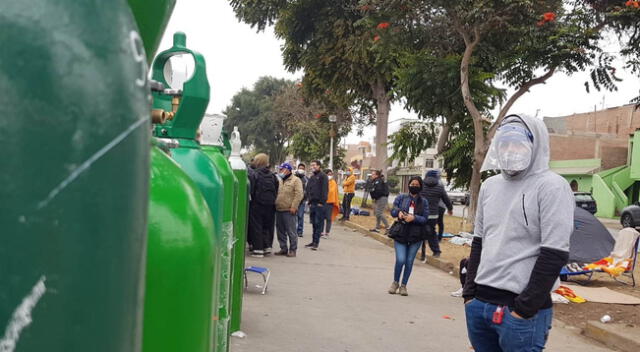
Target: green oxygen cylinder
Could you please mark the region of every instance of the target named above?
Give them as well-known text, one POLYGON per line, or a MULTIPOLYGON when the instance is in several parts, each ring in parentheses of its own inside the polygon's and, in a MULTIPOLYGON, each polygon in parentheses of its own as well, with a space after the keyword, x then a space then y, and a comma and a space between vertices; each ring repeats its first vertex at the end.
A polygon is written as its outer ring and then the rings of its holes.
POLYGON ((145 52, 130 10, 125 0, 103 1, 53 0, 2 1, 0 16, 0 104, 4 110, 0 119, 0 143, 4 152, 0 174, 0 327, 0 351, 22 352, 35 351, 67 352, 71 351, 118 352, 139 351, 141 342, 149 173, 150 107, 145 52))
POLYGON ((248 221, 249 191, 249 184, 247 168, 241 157, 241 143, 240 134, 237 127, 234 127, 231 137, 231 154, 229 161, 234 174, 238 182, 234 228, 235 239, 233 251, 231 301, 231 310, 230 333, 240 332, 243 301, 244 283, 245 252, 248 221))
POLYGON ((212 327, 209 340, 211 348, 215 346, 214 341, 218 341, 215 334, 219 319, 217 305, 219 299, 222 275, 221 264, 222 259, 221 252, 226 245, 222 237, 223 201, 224 194, 223 182, 212 160, 202 152, 200 145, 195 139, 197 130, 202 120, 210 98, 210 89, 206 74, 206 65, 203 55, 186 48, 186 35, 178 31, 174 36, 173 47, 159 54, 153 64, 152 78, 170 89, 153 91, 153 103, 154 111, 161 111, 161 115, 167 116, 167 120, 154 126, 154 135, 170 142, 172 157, 195 183, 204 197, 209 209, 213 223, 212 237, 214 245, 212 311, 212 327))
POLYGON ((157 50, 176 3, 176 0, 127 0, 135 18, 141 36, 143 40, 148 61, 151 62, 157 50))
POLYGON ((214 226, 207 203, 196 185, 186 173, 164 152, 157 148, 153 148, 151 156, 151 186, 149 202, 149 222, 143 338, 143 352, 210 352, 212 300, 214 249, 212 234, 214 226))
POLYGON ((230 293, 232 262, 232 254, 235 238, 233 231, 235 200, 234 190, 237 192, 237 181, 228 160, 223 153, 222 128, 224 116, 220 115, 206 115, 200 127, 201 133, 201 143, 203 152, 213 161, 224 185, 224 200, 222 224, 222 231, 223 241, 227 245, 222 247, 222 277, 218 305, 219 313, 219 317, 216 335, 217 340, 216 345, 216 351, 221 352, 229 350, 230 293))

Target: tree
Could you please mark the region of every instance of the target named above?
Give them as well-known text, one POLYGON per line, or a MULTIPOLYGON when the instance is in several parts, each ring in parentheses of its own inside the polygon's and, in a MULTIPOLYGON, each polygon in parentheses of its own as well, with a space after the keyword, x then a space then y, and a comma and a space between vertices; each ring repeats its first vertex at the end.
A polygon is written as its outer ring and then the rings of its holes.
POLYGON ((303 81, 305 93, 309 96, 320 100, 326 98, 345 109, 355 105, 361 120, 373 120, 371 113, 375 110, 376 136, 376 168, 387 169, 387 142, 388 119, 392 100, 393 74, 396 64, 396 59, 392 54, 379 49, 377 44, 381 34, 388 30, 389 24, 367 15, 369 9, 355 0, 305 0, 295 1, 273 0, 256 1, 252 0, 230 0, 238 18, 259 30, 263 30, 269 25, 275 25, 276 35, 283 40, 283 57, 285 65, 290 71, 305 70, 303 81))
POLYGON ((344 137, 350 132, 352 123, 351 111, 343 110, 335 106, 329 107, 322 103, 304 98, 302 91, 302 84, 298 83, 284 88, 274 101, 275 108, 274 112, 282 122, 282 126, 290 137, 287 144, 287 152, 302 161, 321 160, 324 165, 328 165, 330 150, 330 138, 333 133, 335 138, 334 149, 334 168, 343 168, 345 150, 338 147, 340 138, 344 137), (329 121, 330 112, 335 112, 337 120, 334 124, 329 121))
MULTIPOLYGON (((545 83, 554 73, 561 71, 569 75, 592 67, 600 82, 611 82, 611 72, 598 64, 606 54, 601 52, 598 43, 602 36, 601 30, 606 25, 601 16, 595 16, 593 8, 580 1, 495 0, 491 1, 471 1, 463 2, 443 0, 410 1, 406 0, 382 0, 368 2, 377 9, 384 9, 407 33, 416 30, 423 33, 435 33, 422 41, 423 51, 438 58, 443 58, 453 54, 460 57, 459 75, 460 91, 464 105, 472 121, 474 142, 473 169, 470 186, 472 197, 471 216, 475 215, 476 202, 482 176, 480 170, 492 139, 498 128, 515 102, 534 86, 545 83), (508 97, 496 116, 491 116, 479 106, 483 101, 471 85, 474 69, 489 73, 491 78, 485 83, 494 86, 498 81, 514 89, 515 93, 508 97), (486 120, 491 121, 490 127, 485 129, 486 120)), ((610 89, 615 85, 604 85, 610 89)))
POLYGON ((261 77, 254 85, 253 89, 243 89, 233 97, 231 105, 227 107, 224 113, 227 117, 224 122, 224 129, 230 130, 237 125, 246 145, 252 145, 256 151, 269 153, 272 164, 283 161, 286 155, 285 145, 290 136, 282 121, 274 112, 274 101, 287 85, 294 85, 292 81, 270 77, 261 77))

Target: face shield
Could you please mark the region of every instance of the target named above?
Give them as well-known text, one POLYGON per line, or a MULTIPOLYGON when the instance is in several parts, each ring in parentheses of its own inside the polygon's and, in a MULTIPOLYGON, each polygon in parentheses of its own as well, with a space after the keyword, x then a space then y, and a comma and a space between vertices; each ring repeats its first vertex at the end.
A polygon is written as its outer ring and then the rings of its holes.
POLYGON ((533 135, 526 128, 519 124, 514 123, 501 126, 497 131, 483 166, 482 171, 491 170, 500 170, 505 173, 512 176, 517 174, 527 169, 531 163, 533 150, 533 135))

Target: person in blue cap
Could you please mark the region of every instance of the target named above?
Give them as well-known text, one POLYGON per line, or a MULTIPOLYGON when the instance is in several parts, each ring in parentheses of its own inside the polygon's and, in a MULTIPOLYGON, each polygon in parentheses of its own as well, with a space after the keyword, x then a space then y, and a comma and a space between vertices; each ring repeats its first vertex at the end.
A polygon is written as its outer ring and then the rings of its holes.
POLYGON ((280 247, 280 251, 274 254, 277 255, 291 257, 295 257, 297 249, 298 237, 296 230, 298 208, 304 196, 302 181, 292 173, 293 169, 291 165, 287 163, 280 164, 278 176, 280 181, 276 201, 276 219, 277 237, 280 247))

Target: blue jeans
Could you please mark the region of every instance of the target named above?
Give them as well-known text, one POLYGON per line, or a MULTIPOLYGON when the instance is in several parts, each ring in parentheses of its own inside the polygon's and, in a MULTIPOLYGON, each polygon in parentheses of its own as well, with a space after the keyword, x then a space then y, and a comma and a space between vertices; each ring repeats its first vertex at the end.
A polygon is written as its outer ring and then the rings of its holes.
POLYGON ((316 204, 310 204, 310 220, 313 228, 312 243, 318 246, 320 238, 323 228, 325 217, 326 219, 324 206, 320 206, 316 204))
POLYGON ((493 315, 498 306, 475 299, 465 305, 468 335, 475 352, 535 352, 542 351, 546 343, 551 326, 553 313, 552 308, 540 310, 535 316, 529 319, 520 319, 512 316, 509 308, 505 307, 502 324, 492 323, 493 315))
POLYGON ((394 271, 394 282, 399 282, 404 266, 404 273, 402 277, 402 285, 407 285, 412 269, 415 258, 419 248, 422 242, 418 242, 410 244, 406 244, 394 241, 395 252, 396 256, 396 261, 394 271))
POLYGON ((302 201, 298 208, 297 217, 297 234, 299 235, 303 235, 304 218, 306 203, 306 202, 302 201))

